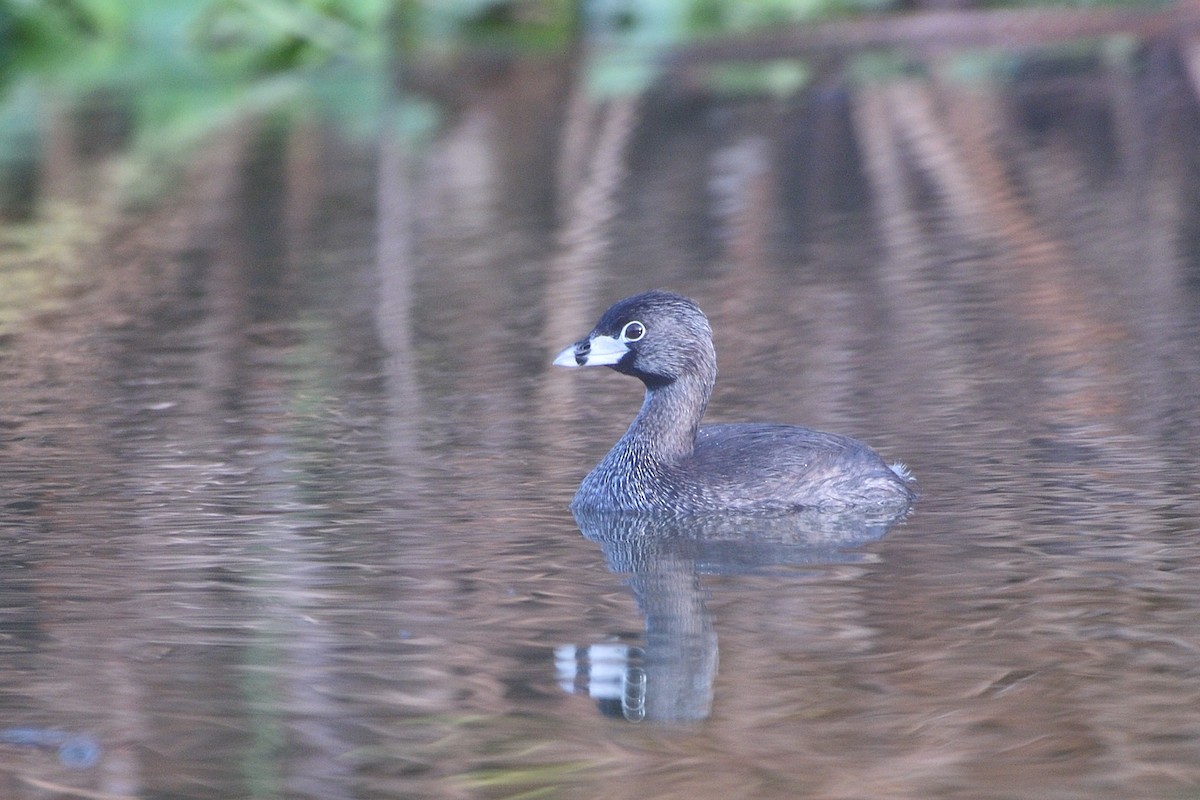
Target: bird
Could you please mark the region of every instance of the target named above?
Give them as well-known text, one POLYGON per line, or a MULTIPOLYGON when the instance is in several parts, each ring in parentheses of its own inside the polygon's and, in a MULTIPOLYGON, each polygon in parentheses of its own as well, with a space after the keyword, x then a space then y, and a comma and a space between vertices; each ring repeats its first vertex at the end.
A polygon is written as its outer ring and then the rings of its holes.
POLYGON ((642 406, 623 436, 581 482, 570 507, 577 511, 657 513, 683 515, 734 512, 772 512, 802 509, 907 509, 915 498, 912 475, 902 463, 889 464, 866 444, 850 437, 787 424, 767 423, 700 424, 718 376, 710 323, 696 301, 670 291, 655 290, 624 298, 607 309, 587 336, 564 348, 552 364, 570 368, 605 366, 640 380, 646 389, 642 406))

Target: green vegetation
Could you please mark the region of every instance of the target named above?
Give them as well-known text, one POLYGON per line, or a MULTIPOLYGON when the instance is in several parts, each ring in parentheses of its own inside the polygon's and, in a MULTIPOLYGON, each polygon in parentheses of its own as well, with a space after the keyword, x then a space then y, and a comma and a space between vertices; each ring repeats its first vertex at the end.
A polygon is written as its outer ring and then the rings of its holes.
POLYGON ((5 184, 29 153, 25 152, 45 122, 44 106, 50 101, 76 107, 87 98, 102 93, 107 104, 125 115, 130 149, 153 161, 185 148, 247 106, 262 109, 290 103, 307 106, 334 101, 344 113, 348 94, 361 101, 364 114, 374 113, 381 64, 385 53, 383 33, 394 4, 387 0, 57 0, 0 0, 0 121, 14 127, 0 132, 0 182, 5 184))
POLYGON ((7 83, 14 73, 28 70, 51 71, 57 78, 82 84, 148 76, 147 68, 169 70, 163 79, 207 73, 211 78, 239 79, 340 58, 368 60, 379 55, 378 34, 392 5, 391 0, 209 0, 203 3, 186 0, 59 0, 52 2, 0 0, 0 36, 6 56, 0 74, 7 83))
MULTIPOLYGON (((384 114, 391 68, 419 59, 441 59, 470 48, 532 55, 565 53, 581 38, 589 42, 584 72, 588 88, 598 96, 639 94, 656 80, 665 54, 678 45, 727 34, 749 34, 831 17, 894 9, 900 0, 684 0, 206 0, 0 0, 0 218, 27 215, 48 120, 56 110, 102 106, 119 122, 104 129, 127 161, 123 180, 127 201, 137 203, 156 196, 172 182, 172 163, 212 132, 248 110, 323 116, 351 131, 374 133, 383 120, 397 136, 421 135, 440 119, 431 104, 407 97, 384 114)), ((798 58, 758 63, 710 64, 692 74, 718 93, 789 97, 809 83, 812 66, 798 58)), ((870 59, 862 73, 888 73, 891 57, 870 59)), ((1065 0, 1054 5, 1101 5, 1120 0, 1065 0)), ((995 58, 968 66, 988 68, 995 58)))
MULTIPOLYGON (((333 103, 332 116, 366 118, 378 112, 378 82, 397 53, 440 55, 470 46, 526 53, 563 52, 581 35, 601 47, 588 72, 591 85, 600 93, 636 91, 653 78, 655 59, 671 46, 724 34, 742 34, 827 18, 897 8, 899 0, 760 0, 751 3, 722 0, 311 0, 0 0, 0 122, 11 120, 10 103, 30 107, 20 94, 31 81, 41 94, 52 89, 68 99, 100 91, 127 98, 134 136, 150 135, 160 149, 171 147, 220 122, 234 106, 295 101, 321 107, 333 103)), ((714 77, 715 84, 739 91, 758 86, 772 94, 803 83, 804 66, 778 63, 754 70, 725 71, 714 77)), ((1101 5, 1115 0, 1065 0, 1054 5, 1101 5)), ((14 144, 6 132, 0 132, 0 148, 14 144)))

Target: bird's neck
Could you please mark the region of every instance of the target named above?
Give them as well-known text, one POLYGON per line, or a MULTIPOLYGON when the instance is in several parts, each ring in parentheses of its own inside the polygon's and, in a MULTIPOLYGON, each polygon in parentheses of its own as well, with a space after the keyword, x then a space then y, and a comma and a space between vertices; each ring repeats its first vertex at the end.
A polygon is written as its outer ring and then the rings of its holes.
POLYGON ((628 445, 640 450, 647 456, 660 463, 676 463, 692 456, 696 435, 715 381, 715 375, 686 375, 670 383, 647 388, 642 407, 624 437, 628 445))

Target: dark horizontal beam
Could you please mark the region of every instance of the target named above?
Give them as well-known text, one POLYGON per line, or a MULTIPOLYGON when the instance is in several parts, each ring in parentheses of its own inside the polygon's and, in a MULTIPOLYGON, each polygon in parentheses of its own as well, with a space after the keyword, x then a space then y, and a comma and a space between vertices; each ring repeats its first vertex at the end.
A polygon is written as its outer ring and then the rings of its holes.
POLYGON ((865 17, 794 26, 774 32, 721 37, 678 47, 667 59, 671 65, 683 67, 713 61, 761 61, 865 48, 907 47, 916 48, 1003 47, 1019 48, 1122 34, 1131 35, 1141 39, 1200 33, 1200 4, 1185 2, 1178 6, 1139 8, 964 10, 931 11, 865 17))

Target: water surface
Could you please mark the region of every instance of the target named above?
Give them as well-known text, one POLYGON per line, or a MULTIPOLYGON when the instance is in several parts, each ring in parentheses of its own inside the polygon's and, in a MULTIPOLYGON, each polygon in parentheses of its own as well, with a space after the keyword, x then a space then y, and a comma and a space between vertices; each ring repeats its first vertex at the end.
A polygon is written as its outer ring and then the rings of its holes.
POLYGON ((216 137, 172 201, 114 228, 86 257, 95 277, 65 306, 29 315, 0 342, 0 729, 4 796, 39 798, 58 788, 134 797, 496 798, 541 797, 1101 798, 1190 796, 1200 788, 1200 441, 1197 104, 1182 69, 1150 48, 1130 65, 1098 62, 994 80, 854 80, 835 71, 793 98, 721 95, 680 79, 639 98, 588 101, 555 63, 514 63, 463 81, 440 128, 422 147, 347 137, 319 119, 282 130, 249 120, 216 137), (548 361, 616 298, 657 286, 695 296, 714 323, 721 374, 708 419, 790 421, 858 436, 915 471, 922 497, 907 520, 744 520, 675 530, 574 519, 566 507, 578 481, 620 434, 640 403, 640 386, 609 371, 552 371, 548 361))

